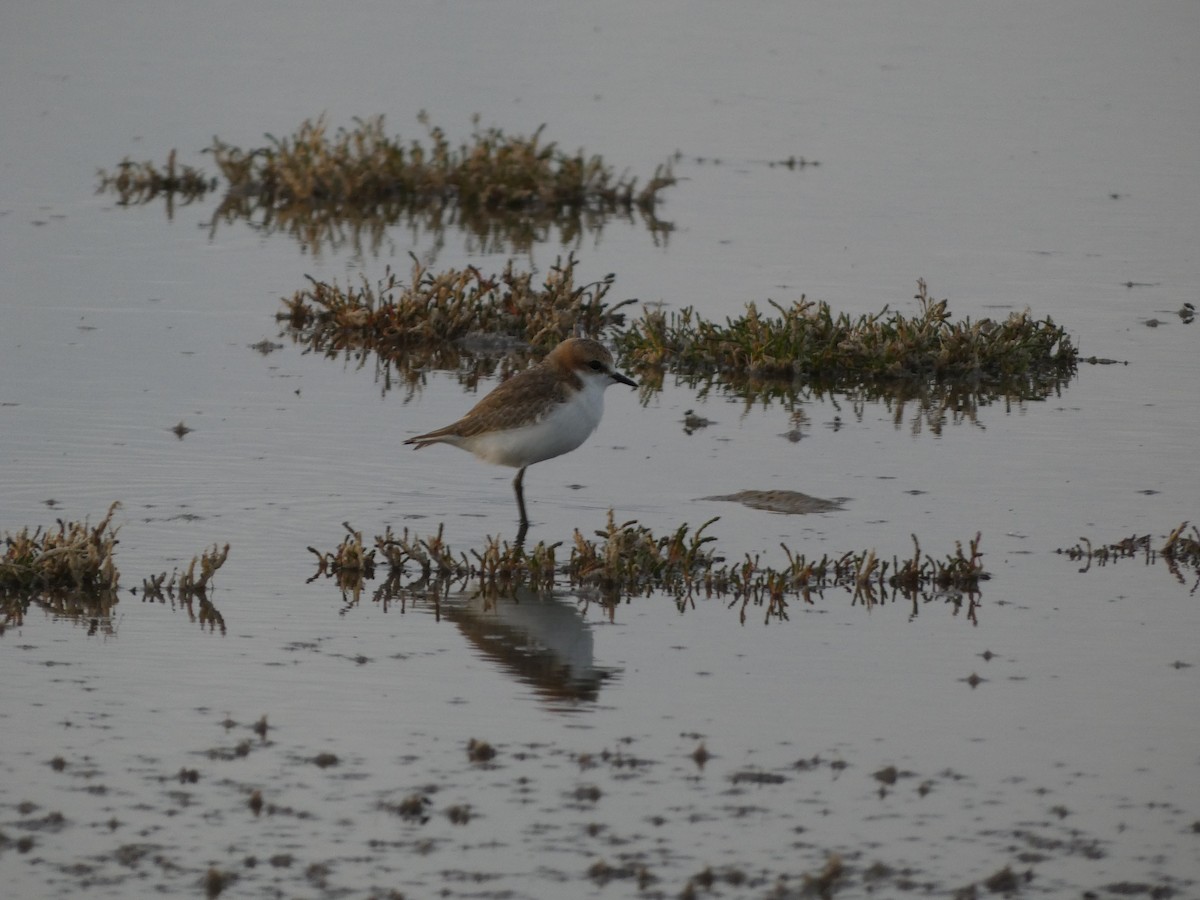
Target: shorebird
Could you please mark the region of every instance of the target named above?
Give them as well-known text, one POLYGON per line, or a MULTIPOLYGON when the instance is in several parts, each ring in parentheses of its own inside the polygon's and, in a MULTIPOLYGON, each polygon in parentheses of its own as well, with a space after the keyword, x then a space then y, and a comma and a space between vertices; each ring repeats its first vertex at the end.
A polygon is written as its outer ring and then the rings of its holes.
POLYGON ((613 368, 613 357, 603 345, 592 339, 572 338, 562 341, 541 362, 517 374, 496 387, 457 422, 404 441, 418 449, 442 442, 467 450, 486 462, 514 467, 519 470, 513 482, 520 514, 521 537, 529 525, 523 493, 523 480, 527 466, 576 450, 593 432, 602 418, 604 390, 614 382, 637 388, 637 383, 613 368))

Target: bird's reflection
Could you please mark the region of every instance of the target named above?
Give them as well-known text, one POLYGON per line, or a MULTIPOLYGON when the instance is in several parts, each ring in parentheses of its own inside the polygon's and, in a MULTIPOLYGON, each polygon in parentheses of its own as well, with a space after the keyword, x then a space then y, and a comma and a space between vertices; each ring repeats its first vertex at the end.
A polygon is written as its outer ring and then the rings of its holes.
POLYGON ((442 615, 454 623, 483 656, 523 682, 531 685, 538 696, 555 711, 571 711, 597 700, 602 684, 619 671, 595 665, 593 630, 570 597, 518 588, 511 595, 465 594, 442 604, 442 615))

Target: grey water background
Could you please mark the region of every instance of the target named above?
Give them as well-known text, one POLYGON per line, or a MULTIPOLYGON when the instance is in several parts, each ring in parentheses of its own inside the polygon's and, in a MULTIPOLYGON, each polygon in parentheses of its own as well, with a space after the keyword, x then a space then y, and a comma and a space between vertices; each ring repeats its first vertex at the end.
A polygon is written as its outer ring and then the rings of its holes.
POLYGON ((1198 597, 1163 569, 1133 561, 1084 573, 1053 549, 1169 530, 1199 509, 1196 329, 1175 312, 1200 301, 1199 8, 1195 3, 610 4, 272 3, 180 5, 8 3, 0 22, 0 531, 102 515, 118 499, 123 584, 185 563, 213 542, 233 545, 212 597, 229 626, 224 636, 127 594, 108 632, 38 613, 0 640, 0 879, 18 896, 197 894, 209 867, 237 873, 236 896, 384 895, 673 896, 709 866, 724 896, 791 895, 835 853, 849 868, 838 896, 919 890, 945 897, 1006 867, 1033 876, 1020 890, 1062 897, 1129 884, 1195 896, 1200 857, 1198 597), (785 411, 670 386, 644 407, 630 391, 609 391, 605 422, 584 449, 529 470, 530 540, 562 540, 603 527, 607 510, 662 531, 711 518, 723 554, 782 560, 779 542, 812 556, 871 547, 903 557, 914 534, 937 557, 981 531, 989 572, 976 625, 943 602, 862 609, 835 593, 771 626, 703 599, 681 614, 668 597, 638 598, 608 614, 569 595, 502 610, 346 607, 331 582, 312 582, 310 545, 331 550, 348 522, 365 533, 438 527, 462 549, 516 531, 509 473, 450 450, 412 454, 400 442, 457 416, 476 399, 436 373, 417 396, 382 389, 372 369, 283 349, 263 357, 248 345, 279 334, 273 315, 307 275, 344 282, 411 262, 501 270, 510 253, 484 253, 465 236, 392 230, 378 252, 303 248, 287 236, 210 222, 214 202, 122 210, 96 191, 96 171, 129 156, 161 163, 171 149, 211 172, 211 137, 248 148, 324 112, 333 127, 383 113, 390 133, 422 138, 419 111, 464 141, 472 120, 577 146, 643 178, 678 152, 660 216, 675 225, 665 240, 619 220, 565 248, 550 236, 517 261, 543 271, 572 248, 586 279, 616 273, 614 294, 721 318, 804 294, 855 315, 888 306, 910 312, 917 277, 959 317, 1001 317, 1026 307, 1065 326, 1084 352, 1124 363, 1088 367, 1048 401, 983 406, 975 421, 928 427, 917 410, 811 401, 800 442, 785 411), (849 500, 838 514, 794 518, 698 498, 746 489, 784 489, 849 500), (574 695, 521 662, 541 654, 580 675, 574 695), (398 817, 394 805, 414 791, 432 799, 427 822, 398 817), (470 737, 499 749, 489 767, 466 759, 470 737), (680 422, 689 408, 715 421, 689 436, 680 422), (254 817, 245 802, 260 789, 273 814, 254 817), (872 774, 891 765, 901 776, 885 791, 872 774), (474 811, 465 826, 442 814, 456 803, 474 811), (768 164, 794 156, 821 163, 797 169, 768 164), (248 727, 266 714, 268 742, 248 727))

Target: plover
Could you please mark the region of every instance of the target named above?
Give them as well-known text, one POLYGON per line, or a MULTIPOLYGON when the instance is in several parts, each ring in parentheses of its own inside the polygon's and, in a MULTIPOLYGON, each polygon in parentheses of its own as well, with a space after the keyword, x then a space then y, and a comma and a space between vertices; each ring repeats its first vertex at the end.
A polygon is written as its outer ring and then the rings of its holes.
POLYGON ((602 344, 592 339, 570 338, 560 343, 541 362, 501 383, 459 420, 447 426, 404 441, 418 449, 441 442, 465 449, 486 462, 519 468, 513 483, 518 503, 522 536, 528 524, 523 492, 523 479, 527 466, 570 452, 580 446, 596 428, 603 414, 603 391, 615 382, 637 387, 636 382, 614 369, 612 356, 602 344))

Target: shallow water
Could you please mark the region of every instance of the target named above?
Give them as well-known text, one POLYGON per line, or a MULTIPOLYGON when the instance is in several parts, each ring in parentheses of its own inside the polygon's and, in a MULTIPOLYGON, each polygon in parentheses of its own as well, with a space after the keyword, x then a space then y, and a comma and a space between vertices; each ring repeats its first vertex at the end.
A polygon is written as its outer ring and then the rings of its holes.
MULTIPOLYGON (((719 896, 798 896, 836 854, 844 868, 836 896, 950 895, 1011 868, 1021 894, 1194 896, 1200 889, 1200 711, 1197 595, 1161 565, 1131 560, 1085 572, 1053 549, 1165 532, 1199 513, 1196 330, 1174 312, 1200 300, 1200 120, 1196 4, 941 5, 579 7, 360 4, 332 15, 318 4, 204 6, 179 13, 116 1, 72 10, 26 3, 3 13, 0 48, 0 531, 102 515, 120 500, 118 562, 126 589, 226 541, 233 548, 212 595, 224 632, 124 591, 112 620, 96 629, 38 611, 0 637, 0 878, 14 896, 196 895, 212 867, 235 878, 227 896, 677 896, 690 884, 719 896), (664 242, 637 223, 612 222, 575 246, 585 280, 616 272, 615 294, 721 317, 804 293, 855 315, 889 305, 909 313, 918 276, 959 316, 1052 315, 1085 351, 1123 364, 1088 367, 1048 401, 982 406, 975 420, 932 424, 915 409, 811 399, 798 443, 787 411, 672 384, 643 406, 633 391, 609 390, 605 422, 584 449, 529 470, 530 539, 550 542, 603 528, 608 508, 662 532, 710 518, 724 556, 782 560, 781 542, 812 557, 868 548, 905 557, 914 534, 935 558, 981 531, 989 572, 974 620, 944 597, 864 608, 837 591, 770 623, 713 599, 634 598, 611 611, 566 593, 482 607, 478 598, 348 605, 332 581, 314 580, 311 547, 333 549, 347 521, 369 538, 389 527, 436 531, 463 551, 515 530, 510 474, 443 447, 412 455, 400 442, 458 415, 473 402, 451 375, 432 373, 417 395, 382 388, 372 366, 250 345, 279 333, 273 314, 305 278, 380 278, 385 263, 502 268, 506 255, 477 253, 464 237, 392 231, 378 252, 308 247, 234 223, 209 229, 213 203, 122 210, 95 192, 95 171, 128 156, 161 162, 173 146, 194 165, 213 134, 246 147, 324 111, 334 125, 385 112, 390 132, 419 135, 418 110, 465 138, 472 113, 515 134, 536 129, 642 176, 679 151, 661 215, 676 226, 664 242), (846 502, 837 513, 790 517, 704 497, 783 489, 846 502), (468 758, 472 737, 497 750, 490 762, 468 758), (793 155, 821 163, 796 170, 767 164, 793 155), (687 409, 714 421, 687 435, 687 409)), ((520 261, 543 269, 567 249, 546 240, 520 261)))

